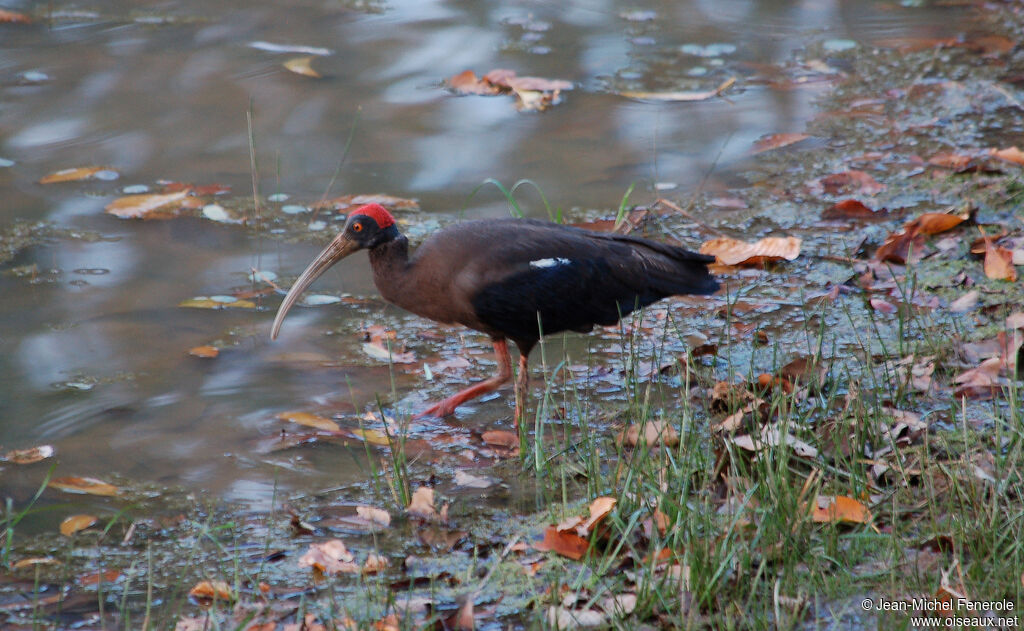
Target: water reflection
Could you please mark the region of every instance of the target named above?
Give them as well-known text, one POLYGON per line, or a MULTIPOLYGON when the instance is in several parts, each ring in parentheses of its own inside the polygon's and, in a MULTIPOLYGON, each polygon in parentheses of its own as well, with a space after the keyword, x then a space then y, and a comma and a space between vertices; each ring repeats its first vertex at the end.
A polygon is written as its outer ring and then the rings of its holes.
MULTIPOLYGON (((963 28, 953 8, 902 9, 883 2, 701 1, 514 3, 401 0, 374 14, 313 3, 292 6, 263 2, 181 2, 154 10, 123 2, 96 2, 96 17, 60 17, 28 27, 1 25, 6 44, 0 52, 0 155, 17 163, 0 173, 0 226, 18 219, 42 220, 109 238, 88 242, 61 240, 29 249, 8 265, 60 270, 49 283, 0 274, 0 443, 12 447, 57 442, 62 472, 81 475, 117 474, 211 491, 263 506, 278 489, 334 484, 363 476, 358 456, 331 445, 295 454, 259 455, 253 444, 281 430, 277 412, 323 405, 339 414, 355 412, 391 387, 388 370, 359 355, 354 329, 389 313, 378 306, 356 310, 336 305, 295 312, 280 343, 269 347, 266 337, 274 297, 256 311, 199 311, 175 306, 187 297, 230 293, 253 267, 290 278, 303 268, 316 246, 286 243, 205 221, 131 222, 105 216, 101 208, 125 186, 168 180, 228 184, 241 196, 252 187, 246 114, 251 109, 263 193, 288 192, 294 203, 309 204, 325 193, 386 193, 418 198, 425 211, 496 215, 507 211, 495 188, 469 195, 485 178, 534 180, 559 208, 613 208, 629 185, 638 182, 635 201, 651 201, 659 182, 686 199, 713 167, 720 174, 747 157, 752 141, 765 134, 802 129, 827 82, 784 85, 788 67, 820 57, 822 41, 936 34, 963 28), (576 82, 562 104, 542 114, 516 112, 510 97, 455 97, 440 88, 443 79, 469 68, 481 73, 498 68, 576 82), (615 88, 660 91, 710 89, 731 75, 741 80, 729 98, 697 103, 648 103, 615 96, 615 88), (321 81, 294 75, 280 65, 292 55, 252 48, 255 41, 329 48, 334 53, 315 58, 321 81), (122 172, 121 180, 40 186, 35 181, 52 170, 85 165, 111 166, 122 172), (272 361, 283 352, 319 353, 338 362, 333 366, 272 361), (188 348, 221 340, 227 346, 216 361, 188 357, 188 348), (48 80, 26 86, 11 78, 30 70, 46 74, 48 80), (352 125, 357 129, 349 158, 334 178, 352 125)), ((364 259, 344 263, 319 289, 374 294, 364 259)), ((397 379, 400 399, 419 401, 423 375, 403 372, 397 379)), ((462 331, 441 330, 424 348, 461 345, 462 331)), ((477 406, 488 422, 508 414, 497 401, 477 406)), ((537 196, 523 193, 526 211, 543 215, 537 196)))

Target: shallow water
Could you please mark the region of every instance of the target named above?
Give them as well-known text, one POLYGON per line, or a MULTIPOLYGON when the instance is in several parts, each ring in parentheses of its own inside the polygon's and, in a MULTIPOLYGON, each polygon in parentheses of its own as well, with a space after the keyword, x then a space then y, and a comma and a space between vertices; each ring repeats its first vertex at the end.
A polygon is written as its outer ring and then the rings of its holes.
MULTIPOLYGON (((751 163, 751 143, 766 134, 802 130, 824 89, 831 56, 861 40, 948 37, 968 28, 957 8, 908 8, 885 2, 658 2, 492 3, 414 1, 379 3, 179 2, 56 4, 31 25, 0 24, 0 157, 15 163, 0 170, 0 229, 18 220, 44 221, 91 238, 58 237, 22 250, 1 271, 36 265, 35 275, 0 274, 0 439, 4 449, 51 443, 58 448, 58 475, 89 475, 179 485, 262 508, 278 490, 331 486, 366 478, 361 447, 329 445, 267 454, 259 447, 283 428, 278 412, 299 409, 355 418, 392 390, 389 367, 361 352, 358 327, 377 320, 402 329, 424 361, 459 355, 466 344, 478 377, 491 370, 488 342, 472 332, 440 328, 384 307, 376 299, 365 258, 359 255, 322 279, 314 291, 370 297, 365 303, 293 310, 277 343, 267 339, 277 297, 260 298, 258 310, 208 310, 177 307, 185 298, 223 294, 247 285, 250 269, 268 270, 290 280, 320 247, 315 237, 298 243, 200 219, 125 221, 103 214, 103 207, 126 187, 165 180, 229 185, 237 197, 252 191, 247 114, 250 110, 262 194, 285 193, 297 204, 345 193, 383 193, 419 199, 423 213, 405 216, 410 227, 451 214, 498 216, 508 212, 505 200, 493 186, 471 195, 484 179, 533 180, 556 208, 612 211, 634 182, 633 202, 652 202, 659 194, 686 201, 698 190, 725 193, 751 163), (543 113, 516 112, 510 97, 456 97, 440 87, 443 80, 468 68, 480 74, 497 67, 576 83, 562 103, 543 113), (724 97, 689 103, 659 103, 622 98, 615 91, 711 90, 732 76, 739 81, 724 97), (37 179, 60 168, 107 165, 121 172, 118 180, 39 185, 37 179), (327 49, 313 61, 321 80, 289 73, 281 63, 300 54, 264 51, 256 42, 327 49), (191 358, 186 349, 226 338, 231 344, 214 360, 191 358), (355 128, 350 154, 339 169, 351 128, 355 128), (286 354, 318 353, 312 362, 286 354)), ((472 406, 456 423, 462 432, 508 421, 507 395, 472 406)), ((423 372, 414 366, 394 372, 399 399, 410 406, 422 401, 423 372)), ((24 497, 39 483, 38 470, 6 467, 3 490, 24 497)), ((524 188, 521 197, 529 215, 546 215, 538 196, 524 188)), ((452 392, 454 380, 440 375, 427 388, 433 396, 452 392)), ((703 221, 727 227, 731 210, 703 221)))

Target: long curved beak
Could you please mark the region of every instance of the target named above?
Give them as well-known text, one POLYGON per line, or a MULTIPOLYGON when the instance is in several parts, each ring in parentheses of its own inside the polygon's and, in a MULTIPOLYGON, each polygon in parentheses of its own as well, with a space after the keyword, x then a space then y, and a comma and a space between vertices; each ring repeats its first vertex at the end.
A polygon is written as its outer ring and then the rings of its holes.
POLYGON ((304 290, 328 269, 339 261, 361 248, 360 244, 341 233, 315 258, 296 280, 285 297, 278 310, 272 326, 271 335, 272 340, 276 339, 285 316, 304 290))

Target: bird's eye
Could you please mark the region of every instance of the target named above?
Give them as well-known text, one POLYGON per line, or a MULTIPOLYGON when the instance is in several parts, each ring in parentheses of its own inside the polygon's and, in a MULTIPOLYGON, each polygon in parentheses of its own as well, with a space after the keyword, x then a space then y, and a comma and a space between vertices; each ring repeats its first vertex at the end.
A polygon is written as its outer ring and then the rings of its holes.
POLYGON ((352 225, 352 230, 357 233, 362 231, 363 230, 363 226, 362 224, 357 222, 352 225))

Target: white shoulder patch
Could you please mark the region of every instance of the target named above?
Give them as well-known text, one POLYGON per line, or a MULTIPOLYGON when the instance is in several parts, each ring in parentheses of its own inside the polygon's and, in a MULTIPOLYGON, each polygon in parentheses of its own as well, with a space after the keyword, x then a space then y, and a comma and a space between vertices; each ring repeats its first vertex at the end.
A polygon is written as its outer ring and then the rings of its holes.
POLYGON ((563 258, 546 258, 532 261, 528 264, 533 268, 547 268, 562 265, 566 265, 571 263, 571 259, 563 258))

